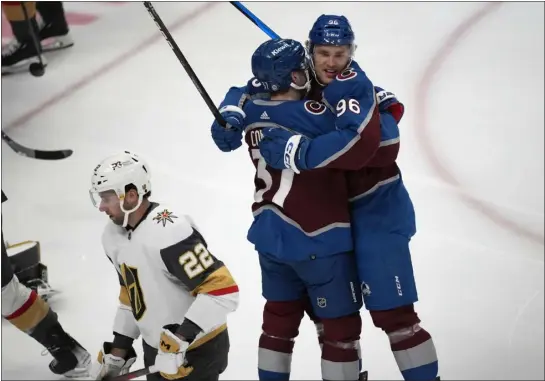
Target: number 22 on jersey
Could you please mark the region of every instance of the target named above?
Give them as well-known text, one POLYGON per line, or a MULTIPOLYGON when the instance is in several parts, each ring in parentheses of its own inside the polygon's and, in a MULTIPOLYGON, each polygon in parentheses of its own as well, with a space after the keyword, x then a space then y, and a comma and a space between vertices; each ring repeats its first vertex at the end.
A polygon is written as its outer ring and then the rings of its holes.
POLYGON ((202 243, 198 243, 193 249, 185 252, 180 256, 178 260, 184 271, 189 279, 192 279, 204 272, 207 269, 215 263, 214 259, 209 252, 206 247, 202 243))

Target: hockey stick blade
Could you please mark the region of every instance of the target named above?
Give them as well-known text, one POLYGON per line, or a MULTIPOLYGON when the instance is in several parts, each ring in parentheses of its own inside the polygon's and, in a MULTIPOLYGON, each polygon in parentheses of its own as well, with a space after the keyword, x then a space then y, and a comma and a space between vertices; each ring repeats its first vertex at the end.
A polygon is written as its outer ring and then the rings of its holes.
POLYGON ((222 127, 226 127, 227 124, 202 84, 178 46, 167 28, 160 17, 155 10, 151 2, 145 1, 143 4, 158 28, 161 32, 174 53, 182 65, 195 86, 216 120, 222 127))
POLYGON ((48 151, 34 149, 23 146, 13 140, 2 131, 2 139, 18 154, 26 157, 44 160, 58 160, 63 159, 69 157, 73 154, 73 151, 69 149, 64 150, 48 151))
POLYGON ((152 366, 147 367, 122 375, 111 378, 106 378, 103 380, 114 381, 125 381, 133 379, 138 377, 145 376, 149 374, 155 373, 158 371, 153 364, 152 366))

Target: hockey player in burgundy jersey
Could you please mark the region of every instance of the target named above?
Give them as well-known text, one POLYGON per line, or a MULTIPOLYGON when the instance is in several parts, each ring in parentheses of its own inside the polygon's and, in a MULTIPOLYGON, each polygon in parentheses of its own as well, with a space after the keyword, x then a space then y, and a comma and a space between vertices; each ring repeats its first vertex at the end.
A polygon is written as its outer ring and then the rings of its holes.
MULTIPOLYGON (((392 93, 376 88, 381 120, 381 140, 380 147, 366 167, 356 171, 348 171, 349 196, 352 214, 352 230, 354 235, 360 280, 366 308, 370 311, 374 324, 389 336, 392 351, 405 380, 430 380, 438 378, 438 363, 434 345, 429 333, 419 325, 420 321, 414 309, 417 296, 409 249, 409 241, 416 231, 413 205, 402 180, 396 161, 399 148, 399 131, 397 125, 405 110, 392 93)), ((307 45, 311 53, 314 78, 311 91, 306 98, 317 100, 322 100, 322 91, 338 81, 344 71, 357 65, 352 59, 355 48, 353 31, 344 16, 321 15, 316 21, 309 34, 307 45)), ((224 151, 236 150, 241 144, 241 131, 246 122, 241 114, 227 111, 224 115, 233 128, 222 131, 218 125, 212 127, 212 135, 217 146, 224 151)), ((277 129, 264 130, 266 138, 261 146, 269 152, 268 162, 281 168, 284 161, 284 148, 292 136, 277 129), (276 156, 270 153, 274 151, 273 142, 278 146, 276 156)), ((237 104, 242 107, 248 99, 264 97, 258 82, 250 81, 246 87, 230 89, 222 105, 237 104)), ((304 151, 296 152, 291 158, 299 158, 303 152, 315 149, 314 143, 309 146, 303 141, 304 151)), ((295 162, 289 166, 300 165, 303 170, 305 163, 295 162)), ((349 105, 340 105, 340 111, 349 105)))
MULTIPOLYGON (((396 123, 383 123, 381 127, 381 142, 379 150, 365 168, 349 174, 349 188, 352 216, 352 230, 354 235, 359 275, 366 308, 370 311, 374 324, 386 332, 390 340, 391 347, 401 372, 406 380, 432 380, 438 377, 438 362, 434 344, 429 333, 419 326, 420 320, 414 310, 414 303, 418 300, 409 247, 409 241, 416 231, 414 209, 408 193, 403 183, 396 161, 399 148, 399 130, 397 126, 405 110, 393 94, 377 88, 377 96, 380 111, 384 111, 382 121, 393 118, 396 123)), ((329 71, 322 68, 334 67, 322 55, 327 53, 331 56, 345 51, 348 58, 354 49, 351 41, 335 41, 338 36, 349 36, 351 29, 346 19, 333 16, 323 16, 318 19, 309 36, 308 48, 315 59, 313 66, 317 82, 327 85, 323 91, 324 97, 336 83, 343 94, 352 94, 357 101, 359 90, 358 75, 344 80, 344 72, 359 71, 357 64, 353 61, 331 81, 329 71)), ((309 139, 299 139, 300 152, 288 145, 294 138, 292 132, 269 129, 264 131, 264 138, 260 148, 269 154, 268 164, 281 169, 286 155, 294 158, 294 165, 299 168, 300 159, 304 153, 325 145, 324 140, 329 140, 328 155, 336 141, 336 135, 333 131, 323 136, 319 146, 309 139)), ((345 107, 338 104, 336 108, 339 114, 344 112, 345 107)), ((300 168, 304 168, 306 163, 301 163, 300 168)), ((339 153, 344 148, 339 145, 339 153)))
POLYGON ((271 91, 271 100, 254 100, 247 103, 244 110, 247 124, 245 139, 256 168, 254 218, 248 237, 259 253, 262 273, 263 293, 266 301, 259 356, 259 375, 262 380, 289 379, 292 347, 304 312, 305 301, 310 297, 314 313, 320 318, 323 326, 322 376, 324 380, 357 380, 359 373, 358 343, 361 326, 360 314, 361 294, 353 287, 358 281, 353 251, 353 239, 350 232, 347 184, 345 174, 340 168, 358 169, 364 166, 378 148, 380 140, 380 126, 373 87, 369 81, 369 98, 361 103, 361 113, 368 115, 366 125, 355 123, 350 114, 338 118, 321 103, 301 100, 308 87, 308 58, 302 45, 292 40, 271 40, 262 44, 252 56, 252 70, 263 87, 271 91), (295 130, 320 142, 319 136, 332 129, 337 124, 336 141, 345 148, 327 155, 322 151, 308 154, 308 166, 319 169, 298 174, 289 168, 281 170, 265 165, 267 152, 258 148, 263 129, 271 127, 286 131, 295 130))
MULTIPOLYGON (((342 95, 335 84, 324 91, 324 98, 333 103, 348 104, 346 112, 335 115, 320 102, 288 99, 276 95, 269 100, 252 100, 245 106, 246 120, 245 140, 256 169, 256 193, 253 211, 255 219, 247 238, 255 244, 257 251, 273 253, 276 257, 291 261, 307 259, 311 255, 319 257, 352 250, 346 190, 345 173, 335 169, 354 170, 364 167, 371 159, 380 144, 380 124, 373 86, 364 74, 360 74, 362 89, 359 101, 342 95), (296 162, 301 169, 322 169, 297 175, 300 171, 296 168, 288 168, 294 161, 292 156, 282 153, 281 164, 265 166, 271 153, 260 147, 262 130, 275 130, 292 136, 289 144, 300 154, 296 162), (306 142, 302 135, 312 139, 312 149, 305 151, 298 141, 306 142), (287 171, 284 165, 285 158, 289 159, 287 171), (300 135, 292 135, 290 131, 297 131, 300 135), (336 125, 336 130, 329 134, 336 125)), ((252 59, 254 71, 261 74, 258 79, 274 76, 275 83, 279 82, 278 77, 287 78, 285 86, 290 86, 289 70, 271 69, 289 59, 300 60, 297 48, 304 49, 299 43, 292 40, 269 41, 258 49, 252 59), (291 50, 287 53, 282 50, 269 59, 268 54, 276 49, 291 50)), ((307 92, 297 88, 299 97, 307 92)), ((262 85, 271 88, 267 81, 261 80, 262 85)))

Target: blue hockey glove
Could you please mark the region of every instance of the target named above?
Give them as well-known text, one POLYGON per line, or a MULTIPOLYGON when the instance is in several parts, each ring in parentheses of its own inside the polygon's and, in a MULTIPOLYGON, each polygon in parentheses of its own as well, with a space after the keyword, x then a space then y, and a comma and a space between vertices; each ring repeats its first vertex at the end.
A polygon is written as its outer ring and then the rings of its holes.
POLYGON ((292 169, 296 174, 300 173, 300 169, 306 169, 303 158, 309 143, 309 141, 301 136, 292 133, 282 128, 269 128, 263 130, 263 138, 259 145, 261 155, 269 166, 278 169, 292 169))
POLYGON ((224 152, 234 151, 242 145, 242 136, 245 125, 244 126, 245 113, 238 107, 230 105, 222 107, 219 111, 227 123, 227 128, 222 127, 216 120, 212 125, 211 130, 212 138, 219 149, 224 152))
POLYGON ((375 86, 375 90, 380 112, 389 112, 393 116, 397 123, 399 123, 404 113, 404 106, 396 97, 393 93, 385 90, 379 87, 375 86))

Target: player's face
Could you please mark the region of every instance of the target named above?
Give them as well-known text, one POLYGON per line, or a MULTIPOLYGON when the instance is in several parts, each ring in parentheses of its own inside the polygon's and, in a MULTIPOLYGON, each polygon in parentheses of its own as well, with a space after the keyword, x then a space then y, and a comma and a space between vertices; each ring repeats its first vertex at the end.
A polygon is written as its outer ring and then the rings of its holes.
POLYGON ((333 81, 336 75, 343 71, 350 61, 350 46, 336 46, 318 45, 314 47, 313 54, 314 68, 319 81, 323 84, 326 85, 333 81))
POLYGON ((123 225, 124 213, 121 209, 119 197, 117 195, 114 191, 107 191, 99 193, 100 198, 99 211, 106 213, 113 222, 118 225, 123 225))

